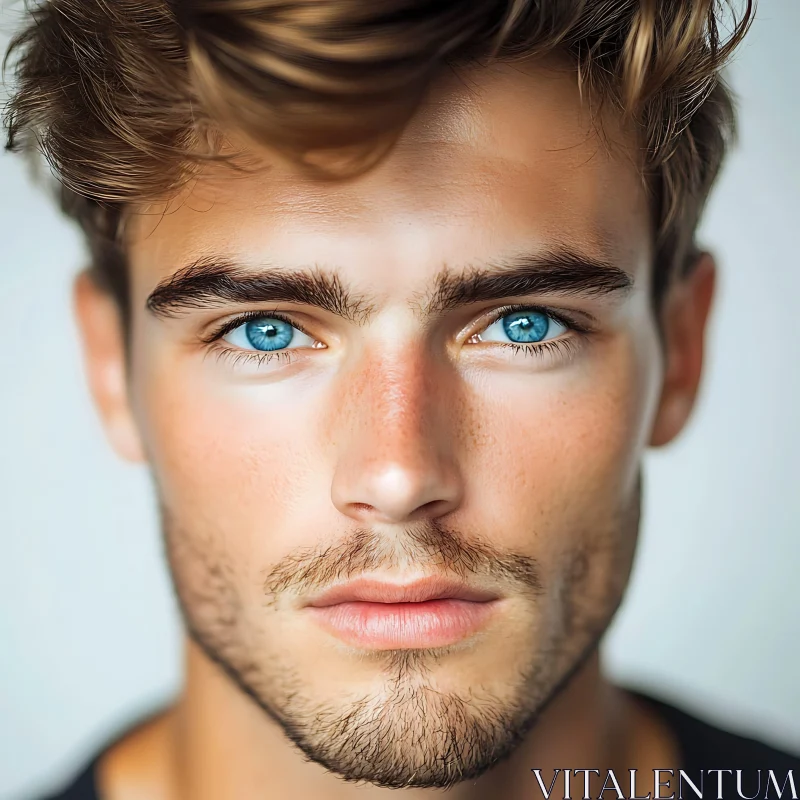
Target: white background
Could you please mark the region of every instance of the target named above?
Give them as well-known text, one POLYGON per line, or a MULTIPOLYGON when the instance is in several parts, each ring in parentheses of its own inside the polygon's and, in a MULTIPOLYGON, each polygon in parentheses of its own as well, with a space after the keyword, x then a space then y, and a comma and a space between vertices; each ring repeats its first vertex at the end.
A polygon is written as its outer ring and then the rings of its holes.
MULTIPOLYGON (((800 1, 762 0, 756 23, 729 76, 741 99, 741 145, 730 159, 706 216, 701 239, 717 253, 722 267, 703 393, 693 422, 677 444, 647 457, 645 516, 633 581, 603 649, 608 669, 616 679, 647 688, 703 717, 800 753, 800 279, 796 246, 800 223, 799 67, 800 1)), ((31 184, 18 158, 0 154, 0 470, 0 798, 21 798, 60 782, 112 734, 174 693, 180 681, 179 625, 164 565, 146 474, 116 461, 104 442, 84 388, 69 304, 69 280, 83 259, 79 237, 31 184)), ((15 19, 6 4, 0 23, 7 34, 15 19)))

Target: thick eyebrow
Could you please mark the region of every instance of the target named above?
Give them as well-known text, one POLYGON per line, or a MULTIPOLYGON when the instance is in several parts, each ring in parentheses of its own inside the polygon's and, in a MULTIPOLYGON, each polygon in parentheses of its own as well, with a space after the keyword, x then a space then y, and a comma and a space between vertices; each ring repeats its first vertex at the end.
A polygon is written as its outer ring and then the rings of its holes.
POLYGON ((291 270, 266 267, 262 269, 244 268, 226 259, 207 257, 194 262, 158 284, 147 299, 146 307, 157 316, 172 317, 183 311, 210 307, 227 302, 250 304, 270 302, 288 302, 318 307, 354 322, 366 317, 372 310, 365 297, 356 295, 343 284, 337 272, 316 267, 309 269, 291 270))
POLYGON ((565 249, 539 254, 524 254, 486 265, 468 267, 458 273, 443 269, 436 277, 433 290, 422 301, 420 309, 424 316, 433 316, 467 305, 484 301, 543 294, 578 296, 624 295, 632 290, 634 281, 629 273, 612 263, 588 257, 571 250, 565 249))
MULTIPOLYGON (((183 311, 210 307, 227 302, 250 304, 270 302, 288 302, 320 308, 357 324, 363 324, 377 309, 377 301, 347 288, 336 270, 314 268, 297 270, 266 268, 259 270, 244 268, 228 260, 210 257, 194 262, 160 283, 148 297, 147 308, 157 316, 172 317, 183 311)), ((456 270, 445 267, 436 275, 431 290, 415 294, 413 304, 424 317, 432 317, 460 307, 485 301, 541 294, 596 296, 627 293, 633 288, 633 278, 628 272, 609 262, 588 257, 574 251, 562 249, 540 254, 528 254, 456 270)))

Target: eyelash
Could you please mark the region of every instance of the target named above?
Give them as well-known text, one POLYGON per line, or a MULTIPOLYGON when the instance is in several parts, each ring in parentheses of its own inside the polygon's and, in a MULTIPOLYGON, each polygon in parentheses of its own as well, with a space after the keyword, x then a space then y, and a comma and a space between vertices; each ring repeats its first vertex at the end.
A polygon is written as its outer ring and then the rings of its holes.
MULTIPOLYGON (((213 345, 218 359, 229 361, 233 367, 243 364, 255 364, 258 368, 275 359, 289 363, 296 357, 293 349, 279 350, 274 352, 238 350, 220 346, 219 343, 225 335, 248 322, 268 316, 283 321, 312 338, 314 336, 291 317, 280 312, 263 310, 247 312, 227 321, 203 340, 206 344, 213 345)), ((572 337, 568 339, 545 340, 539 343, 524 344, 492 342, 491 344, 509 348, 512 355, 522 354, 542 358, 549 356, 562 356, 571 357, 577 353, 579 346, 572 337)), ((561 314, 544 307, 528 304, 512 304, 495 309, 490 320, 483 328, 486 329, 502 318, 517 311, 530 311, 540 313, 560 323, 581 337, 587 336, 591 329, 561 314)), ((480 334, 473 334, 470 338, 480 334)))

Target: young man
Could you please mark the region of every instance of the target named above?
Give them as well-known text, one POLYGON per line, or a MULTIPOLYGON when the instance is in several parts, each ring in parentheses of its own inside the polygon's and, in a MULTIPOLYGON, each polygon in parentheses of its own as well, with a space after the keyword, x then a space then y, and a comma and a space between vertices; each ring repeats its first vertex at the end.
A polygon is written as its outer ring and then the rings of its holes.
POLYGON ((688 420, 698 387, 715 273, 713 257, 697 248, 693 235, 733 127, 733 111, 718 71, 746 32, 753 10, 744 6, 721 41, 721 10, 709 0, 602 2, 359 0, 51 0, 41 3, 10 51, 17 81, 6 119, 12 149, 43 149, 59 178, 62 204, 86 232, 92 265, 76 282, 75 297, 92 391, 112 444, 123 458, 147 462, 155 478, 170 566, 187 631, 185 688, 174 704, 112 743, 60 797, 75 800, 331 799, 434 796, 445 787, 453 798, 796 796, 800 764, 793 756, 712 727, 661 701, 611 684, 599 669, 598 644, 623 598, 638 531, 643 450, 673 441, 688 420))

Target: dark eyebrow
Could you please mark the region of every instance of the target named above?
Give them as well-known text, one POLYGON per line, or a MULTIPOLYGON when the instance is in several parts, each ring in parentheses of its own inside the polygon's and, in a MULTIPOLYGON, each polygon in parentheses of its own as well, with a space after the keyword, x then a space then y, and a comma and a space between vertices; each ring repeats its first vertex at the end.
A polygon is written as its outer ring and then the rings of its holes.
MULTIPOLYGON (((229 261, 212 257, 198 260, 161 282, 150 295, 146 305, 157 316, 172 317, 184 310, 206 308, 221 302, 249 304, 268 302, 288 302, 317 307, 361 325, 376 309, 376 301, 348 290, 335 270, 323 270, 318 267, 296 270, 266 268, 259 271, 243 268, 229 261)), ((540 254, 528 254, 456 270, 445 267, 436 275, 429 291, 415 294, 414 304, 423 317, 435 316, 459 307, 480 302, 535 294, 582 295, 605 295, 628 292, 633 286, 633 278, 624 270, 606 261, 589 258, 571 250, 558 250, 540 254)))
POLYGON ((633 278, 629 273, 612 263, 587 257, 568 249, 538 254, 526 254, 506 259, 487 265, 469 267, 460 272, 454 272, 443 269, 436 277, 433 290, 421 304, 420 309, 424 316, 433 316, 472 303, 537 294, 553 294, 567 296, 593 296, 628 293, 633 287, 633 278))
POLYGON ((171 317, 184 310, 207 308, 221 302, 249 304, 267 302, 288 302, 318 307, 356 323, 373 311, 365 297, 356 295, 345 287, 336 272, 315 267, 310 269, 294 270, 264 268, 260 270, 245 269, 227 260, 210 257, 196 261, 158 284, 147 300, 146 307, 158 316, 171 317))

